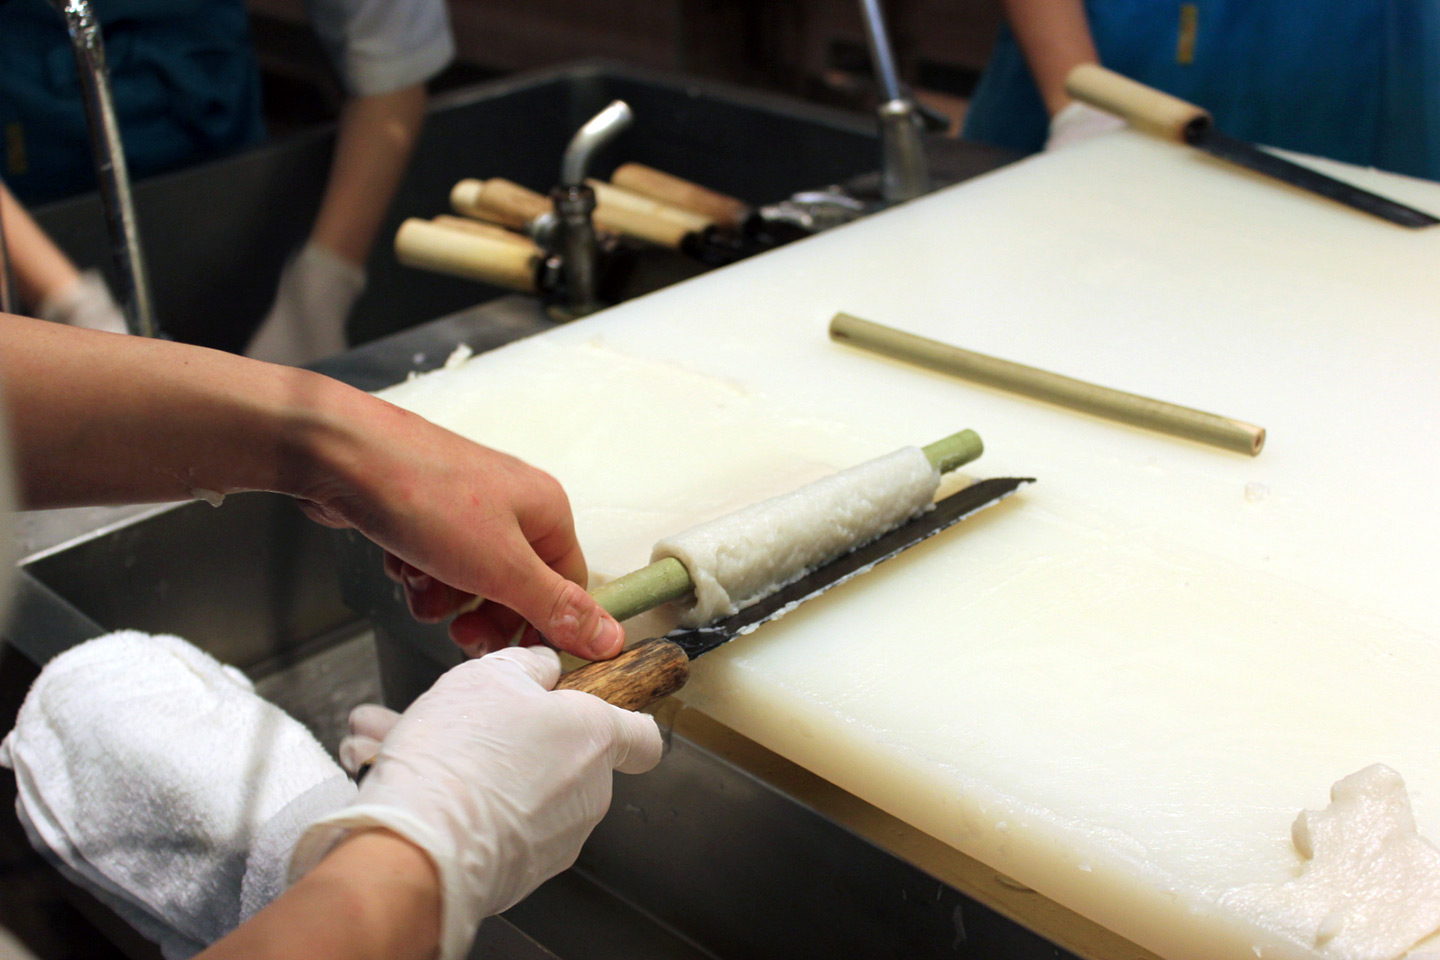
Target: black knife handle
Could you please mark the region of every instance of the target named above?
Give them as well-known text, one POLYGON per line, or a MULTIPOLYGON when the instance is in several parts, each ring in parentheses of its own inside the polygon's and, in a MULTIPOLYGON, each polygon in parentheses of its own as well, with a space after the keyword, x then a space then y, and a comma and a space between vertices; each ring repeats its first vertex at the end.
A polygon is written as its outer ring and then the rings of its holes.
POLYGON ((631 710, 639 710, 681 689, 688 679, 690 658, 680 646, 664 638, 655 638, 640 643, 611 660, 595 662, 563 675, 554 689, 578 690, 597 696, 616 706, 631 710))

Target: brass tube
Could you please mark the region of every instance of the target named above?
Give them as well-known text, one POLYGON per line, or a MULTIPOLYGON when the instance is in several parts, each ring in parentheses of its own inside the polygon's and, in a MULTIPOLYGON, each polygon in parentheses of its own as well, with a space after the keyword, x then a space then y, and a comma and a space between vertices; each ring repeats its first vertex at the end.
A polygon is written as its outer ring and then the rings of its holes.
POLYGON ((1093 384, 1051 372, 967 350, 838 312, 830 323, 831 339, 987 386, 1109 419, 1216 446, 1253 457, 1261 453, 1267 432, 1262 427, 1162 401, 1093 384))

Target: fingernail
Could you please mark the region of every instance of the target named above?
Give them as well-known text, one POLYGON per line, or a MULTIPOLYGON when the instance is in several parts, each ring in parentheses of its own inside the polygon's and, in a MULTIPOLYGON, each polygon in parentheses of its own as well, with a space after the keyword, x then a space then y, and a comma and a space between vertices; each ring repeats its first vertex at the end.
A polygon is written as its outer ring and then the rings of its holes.
POLYGON ((609 618, 600 618, 588 645, 591 655, 597 658, 603 658, 611 656, 619 652, 624 640, 624 631, 617 622, 609 618))
POLYGON ((411 590, 417 592, 422 592, 429 588, 433 581, 430 576, 412 568, 406 568, 402 574, 405 585, 411 590))

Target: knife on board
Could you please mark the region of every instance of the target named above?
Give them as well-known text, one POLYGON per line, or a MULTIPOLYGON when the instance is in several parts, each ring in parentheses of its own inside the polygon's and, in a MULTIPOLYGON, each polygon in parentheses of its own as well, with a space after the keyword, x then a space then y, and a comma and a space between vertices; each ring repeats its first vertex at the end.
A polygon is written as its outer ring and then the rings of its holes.
POLYGON ((1132 127, 1147 133, 1193 146, 1219 158, 1408 228, 1421 228, 1436 225, 1440 220, 1432 215, 1332 177, 1215 130, 1212 116, 1204 109, 1094 64, 1083 64, 1074 68, 1066 78, 1066 91, 1076 99, 1124 118, 1132 127))
POLYGON ((595 662, 563 675, 555 689, 573 689, 593 694, 626 709, 638 710, 681 689, 688 679, 690 661, 787 613, 832 588, 866 572, 886 560, 1001 501, 1034 480, 1030 478, 996 478, 979 481, 937 502, 932 510, 831 561, 728 618, 696 628, 675 630, 663 637, 643 641, 611 660, 595 662))

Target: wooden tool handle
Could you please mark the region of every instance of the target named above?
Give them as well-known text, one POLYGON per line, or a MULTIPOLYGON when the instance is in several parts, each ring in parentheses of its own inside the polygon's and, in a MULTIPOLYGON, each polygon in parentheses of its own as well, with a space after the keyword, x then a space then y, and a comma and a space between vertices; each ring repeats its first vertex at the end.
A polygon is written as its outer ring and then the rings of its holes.
POLYGON ((434 216, 431 222, 437 225, 511 244, 533 250, 534 243, 528 238, 496 224, 464 216, 442 215, 434 216))
POLYGON ((611 660, 592 663, 562 676, 556 686, 557 690, 577 690, 597 696, 616 706, 631 710, 638 710, 678 691, 685 685, 689 675, 689 658, 681 647, 662 637, 640 643, 611 660))
POLYGON ((672 249, 680 249, 686 237, 693 232, 683 225, 636 210, 599 202, 594 212, 593 220, 597 229, 643 241, 647 243, 672 249))
POLYGON ((1167 139, 1186 142, 1187 136, 1205 129, 1211 123, 1211 116, 1205 109, 1149 87, 1095 64, 1083 64, 1074 68, 1066 78, 1066 90, 1077 99, 1122 117, 1136 129, 1167 139))
POLYGON ((485 181, 479 200, 481 207, 521 219, 527 224, 540 216, 553 210, 553 205, 548 197, 503 178, 492 178, 485 181))
POLYGON ((698 212, 710 218, 723 229, 737 230, 750 212, 750 207, 741 200, 709 189, 670 174, 636 163, 626 163, 616 170, 611 179, 614 185, 673 205, 698 212))
POLYGON ((528 293, 537 292, 536 277, 541 256, 538 246, 527 240, 525 246, 411 217, 403 223, 395 238, 395 253, 402 264, 493 284, 528 293))
POLYGON ((605 207, 622 208, 683 226, 690 232, 699 232, 716 225, 713 219, 700 213, 680 207, 591 178, 585 181, 595 192, 598 204, 605 207))
POLYGON ((513 216, 491 209, 482 202, 484 190, 484 182, 477 179, 460 180, 452 189, 450 199, 452 209, 460 215, 498 224, 513 229, 523 229, 527 222, 521 217, 513 216))

